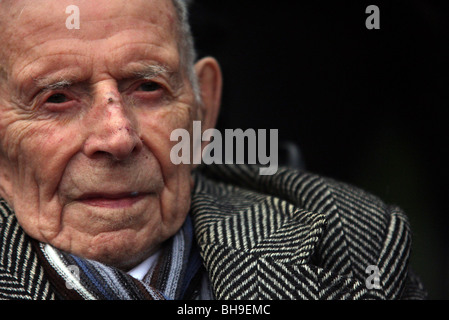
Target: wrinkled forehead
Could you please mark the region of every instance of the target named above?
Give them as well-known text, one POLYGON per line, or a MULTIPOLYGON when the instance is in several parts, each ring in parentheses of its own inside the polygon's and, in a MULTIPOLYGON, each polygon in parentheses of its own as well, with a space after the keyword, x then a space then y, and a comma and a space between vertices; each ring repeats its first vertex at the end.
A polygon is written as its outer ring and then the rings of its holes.
POLYGON ((75 5, 79 10, 81 19, 85 21, 106 20, 121 16, 131 18, 147 18, 150 22, 161 24, 166 27, 173 24, 176 14, 172 1, 168 0, 135 0, 131 1, 123 0, 36 0, 0 0, 0 7, 1 25, 11 26, 11 24, 17 26, 28 26, 30 30, 51 25, 55 26, 61 22, 64 27, 68 16, 73 12, 72 9, 75 5))
POLYGON ((1 66, 9 65, 11 60, 46 41, 60 37, 70 37, 89 40, 104 39, 109 37, 118 32, 123 32, 127 29, 137 29, 152 26, 151 31, 148 35, 149 41, 153 36, 168 42, 176 42, 176 13, 171 0, 135 0, 131 1, 119 0, 0 0, 0 47, 0 73, 2 72, 1 66), (78 16, 79 18, 79 28, 74 28, 78 16))

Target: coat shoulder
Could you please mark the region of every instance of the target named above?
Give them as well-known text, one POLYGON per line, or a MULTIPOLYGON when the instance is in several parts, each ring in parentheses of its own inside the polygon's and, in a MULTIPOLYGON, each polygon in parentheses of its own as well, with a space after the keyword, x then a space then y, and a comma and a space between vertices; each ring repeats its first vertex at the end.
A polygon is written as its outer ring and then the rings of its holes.
POLYGON ((280 167, 276 174, 269 176, 260 175, 257 166, 222 165, 206 169, 205 177, 214 183, 207 184, 210 192, 218 184, 231 187, 232 192, 238 199, 240 190, 277 197, 305 211, 315 213, 325 217, 325 226, 310 258, 310 263, 332 273, 347 276, 355 279, 363 284, 373 270, 377 271, 384 296, 392 299, 406 296, 426 296, 422 287, 409 270, 409 263, 412 240, 412 234, 408 218, 401 208, 386 203, 376 196, 355 186, 313 173, 280 167), (420 290, 411 290, 412 294, 408 294, 411 282, 415 288, 420 287, 420 290))

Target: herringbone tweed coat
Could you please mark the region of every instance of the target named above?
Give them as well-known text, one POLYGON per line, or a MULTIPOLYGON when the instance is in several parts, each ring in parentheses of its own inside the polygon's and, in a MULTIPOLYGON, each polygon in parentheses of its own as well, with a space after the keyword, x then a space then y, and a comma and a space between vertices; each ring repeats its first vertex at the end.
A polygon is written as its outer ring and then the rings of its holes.
MULTIPOLYGON (((219 165, 200 168, 194 173, 195 187, 192 196, 191 213, 197 242, 216 299, 423 299, 426 294, 419 279, 413 274, 408 266, 411 246, 411 232, 407 218, 398 207, 385 205, 381 200, 354 187, 309 173, 282 168, 273 176, 260 176, 256 166, 234 165, 219 165), (370 289, 368 266, 375 266, 379 271, 379 288, 370 289)), ((0 299, 51 299, 56 298, 52 288, 28 238, 21 229, 9 207, 4 201, 0 201, 0 299)))

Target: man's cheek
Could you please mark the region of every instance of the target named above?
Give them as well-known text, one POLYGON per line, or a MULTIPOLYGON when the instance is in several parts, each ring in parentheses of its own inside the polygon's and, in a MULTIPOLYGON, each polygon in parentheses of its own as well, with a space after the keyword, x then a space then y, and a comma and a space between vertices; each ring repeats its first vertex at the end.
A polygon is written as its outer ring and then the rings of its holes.
POLYGON ((66 133, 60 128, 46 124, 41 125, 31 124, 30 125, 11 127, 6 138, 8 140, 7 147, 7 160, 15 169, 13 173, 17 177, 14 177, 19 188, 26 187, 27 184, 36 183, 40 186, 51 185, 55 185, 64 168, 64 164, 67 163, 72 154, 70 150, 77 138, 76 134, 71 135, 66 133))
POLYGON ((172 141, 171 140, 171 135, 174 130, 181 128, 190 131, 193 122, 193 118, 189 107, 175 106, 173 107, 167 108, 156 113, 151 113, 139 115, 140 125, 142 132, 142 137, 144 142, 152 153, 153 153, 161 164, 167 164, 171 163, 170 158, 170 154, 171 148, 177 143, 172 141))
POLYGON ((6 112, 0 124, 0 132, 2 140, 2 148, 11 160, 17 159, 18 155, 26 144, 28 140, 32 139, 38 135, 39 135, 39 127, 31 120, 22 120, 20 115, 9 115, 13 112, 6 112))

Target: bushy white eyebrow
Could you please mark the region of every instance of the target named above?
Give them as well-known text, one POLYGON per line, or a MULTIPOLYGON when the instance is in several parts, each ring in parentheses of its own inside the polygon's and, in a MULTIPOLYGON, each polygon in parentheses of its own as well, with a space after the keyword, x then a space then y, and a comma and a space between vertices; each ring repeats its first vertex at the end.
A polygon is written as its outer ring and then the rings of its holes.
POLYGON ((171 73, 168 68, 162 65, 143 65, 141 70, 133 72, 135 76, 139 78, 146 79, 150 80, 155 78, 161 75, 161 74, 170 75, 171 73))
MULTIPOLYGON (((150 80, 154 79, 161 76, 173 81, 173 84, 177 85, 181 82, 177 73, 173 72, 167 67, 163 65, 157 64, 139 64, 138 66, 133 68, 134 70, 130 72, 125 72, 128 76, 141 79, 150 80)), ((55 80, 50 77, 41 77, 33 79, 35 86, 45 91, 63 89, 73 85, 74 81, 68 79, 60 78, 57 80, 55 80)))
POLYGON ((167 67, 163 65, 157 64, 142 64, 139 68, 139 70, 134 71, 133 74, 134 77, 147 80, 151 80, 160 76, 165 78, 170 81, 171 84, 176 88, 180 88, 182 85, 182 77, 178 72, 174 72, 167 67))
POLYGON ((51 80, 50 78, 44 78, 46 77, 42 78, 37 78, 33 79, 35 86, 42 90, 47 91, 63 89, 68 87, 72 85, 73 83, 74 82, 68 79, 61 79, 61 78, 56 81, 51 80))
POLYGON ((45 90, 57 90, 66 88, 72 85, 72 82, 68 80, 61 80, 54 83, 51 83, 43 85, 37 85, 45 90))

